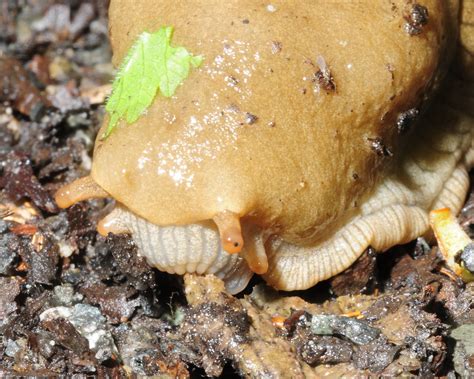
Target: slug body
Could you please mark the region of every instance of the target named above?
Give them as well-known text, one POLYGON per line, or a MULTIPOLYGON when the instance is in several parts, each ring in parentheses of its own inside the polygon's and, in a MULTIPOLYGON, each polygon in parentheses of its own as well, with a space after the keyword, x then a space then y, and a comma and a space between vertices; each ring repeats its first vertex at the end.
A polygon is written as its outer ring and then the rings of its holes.
MULTIPOLYGON (((112 0, 110 8, 110 29, 115 64, 119 64, 137 36, 145 30, 152 31, 164 25, 174 25, 174 42, 204 56, 204 63, 188 77, 169 100, 158 96, 145 115, 129 126, 124 121, 106 140, 96 140, 91 176, 66 186, 56 194, 60 207, 86 198, 112 196, 121 205, 99 225, 100 232, 131 232, 142 254, 158 269, 181 274, 185 272, 214 273, 224 279, 230 292, 243 290, 253 272, 263 275, 268 283, 282 290, 304 289, 349 267, 369 245, 381 251, 419 236, 428 230, 428 211, 443 204, 458 212, 468 187, 467 169, 472 165, 472 119, 473 87, 470 81, 459 81, 451 74, 443 81, 458 38, 458 13, 463 9, 457 1, 418 0, 417 5, 426 8, 429 18, 413 26, 413 3, 404 1, 382 2, 367 1, 345 2, 309 1, 298 2, 278 1, 197 1, 189 2, 112 0)), ((464 40, 463 75, 472 68, 469 56, 472 27, 464 40)))

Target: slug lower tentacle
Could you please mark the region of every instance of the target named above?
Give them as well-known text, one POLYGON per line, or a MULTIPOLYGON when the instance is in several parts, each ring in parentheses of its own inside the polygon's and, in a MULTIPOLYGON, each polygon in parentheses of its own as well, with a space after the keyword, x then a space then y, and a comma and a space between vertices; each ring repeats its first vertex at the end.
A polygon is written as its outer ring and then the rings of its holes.
POLYGON ((246 242, 245 246, 240 255, 246 260, 249 267, 253 272, 260 275, 266 273, 268 269, 268 261, 267 254, 265 248, 265 242, 264 233, 261 232, 258 227, 251 224, 247 224, 243 230, 244 234, 244 238, 246 242))
POLYGON ((110 233, 115 234, 121 234, 130 233, 131 231, 126 222, 126 218, 121 216, 122 212, 123 212, 120 208, 116 207, 112 212, 98 222, 97 226, 97 230, 99 234, 105 237, 110 233))

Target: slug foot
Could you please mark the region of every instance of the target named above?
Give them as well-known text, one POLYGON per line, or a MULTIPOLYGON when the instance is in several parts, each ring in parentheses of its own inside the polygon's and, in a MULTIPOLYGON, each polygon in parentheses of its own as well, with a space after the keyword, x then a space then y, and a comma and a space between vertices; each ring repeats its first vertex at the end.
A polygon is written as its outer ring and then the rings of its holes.
POLYGON ((149 222, 118 205, 109 215, 99 222, 98 230, 101 234, 114 233, 131 233, 141 255, 145 257, 149 264, 160 270, 173 274, 195 273, 200 274, 213 274, 222 279, 225 283, 227 291, 232 294, 238 293, 244 289, 255 272, 260 274, 266 271, 268 266, 261 231, 254 226, 244 227, 242 231, 246 239, 245 247, 242 240, 240 254, 230 253, 223 248, 222 235, 212 221, 208 221, 180 226, 158 226, 149 222))

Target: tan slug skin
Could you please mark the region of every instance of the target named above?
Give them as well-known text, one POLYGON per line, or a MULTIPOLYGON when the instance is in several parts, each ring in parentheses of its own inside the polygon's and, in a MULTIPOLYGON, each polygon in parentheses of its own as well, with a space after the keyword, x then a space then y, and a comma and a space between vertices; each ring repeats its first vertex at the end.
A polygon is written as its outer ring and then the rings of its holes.
POLYGON ((339 225, 358 211, 357 205, 383 175, 386 166, 397 159, 400 136, 397 132, 396 119, 399 113, 418 106, 438 73, 441 61, 448 58, 445 42, 453 40, 457 11, 457 1, 417 0, 429 10, 429 20, 421 35, 413 36, 404 31, 405 15, 411 9, 407 1, 295 1, 205 0, 197 1, 113 0, 110 7, 110 31, 115 65, 119 64, 138 35, 144 31, 154 31, 167 24, 175 28, 172 44, 186 47, 191 53, 204 55, 204 63, 188 77, 170 100, 159 96, 145 115, 132 125, 121 124, 106 141, 96 140, 92 173, 93 179, 113 197, 137 214, 157 225, 186 224, 211 219, 219 212, 230 211, 278 234, 294 244, 322 241, 339 225), (335 89, 325 90, 315 78, 322 58, 330 71, 335 89), (383 157, 374 152, 371 141, 379 137, 394 156, 383 157))
POLYGON ((194 69, 170 99, 158 95, 150 108, 132 125, 122 122, 106 140, 100 140, 108 122, 107 116, 96 142, 91 175, 64 186, 55 197, 62 208, 81 200, 109 195, 117 200, 117 206, 98 226, 100 234, 130 232, 139 251, 154 268, 171 273, 213 274, 223 279, 230 294, 243 290, 254 273, 260 274, 270 286, 285 290, 302 290, 347 269, 370 245, 379 252, 425 234, 429 229, 428 213, 434 209, 449 207, 454 214, 461 209, 469 184, 468 171, 474 164, 474 1, 442 0, 302 0, 294 1, 222 0, 153 1, 111 0, 109 16, 114 65, 118 66, 137 37, 144 31, 153 32, 164 26, 174 26, 173 44, 205 58, 201 67, 194 69))

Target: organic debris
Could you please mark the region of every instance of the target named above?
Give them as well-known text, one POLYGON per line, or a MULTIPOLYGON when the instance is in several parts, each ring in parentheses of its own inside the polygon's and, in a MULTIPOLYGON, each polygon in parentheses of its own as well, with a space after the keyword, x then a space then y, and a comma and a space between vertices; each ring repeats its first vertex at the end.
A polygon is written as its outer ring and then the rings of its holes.
POLYGON ((12 106, 20 112, 30 117, 31 120, 39 120, 46 110, 50 105, 39 90, 32 84, 27 72, 19 61, 12 58, 0 55, 0 78, 2 78, 0 82, 0 102, 8 101, 12 103, 12 106))
POLYGON ((376 284, 376 252, 371 248, 369 248, 352 264, 350 268, 330 279, 331 289, 336 295, 355 294, 370 292, 376 284))
POLYGON ((52 213, 57 212, 58 208, 47 191, 43 188, 34 174, 31 166, 31 162, 26 154, 14 151, 7 155, 3 165, 3 174, 0 178, 0 188, 3 187, 4 191, 12 200, 17 201, 27 198, 32 200, 39 208, 52 213))
POLYGON ((72 307, 61 306, 47 309, 39 315, 40 325, 50 331, 59 333, 61 342, 67 348, 74 351, 80 355, 89 349, 95 352, 95 357, 101 362, 118 359, 118 352, 111 334, 107 329, 106 320, 101 314, 99 309, 86 304, 77 304, 72 307))

